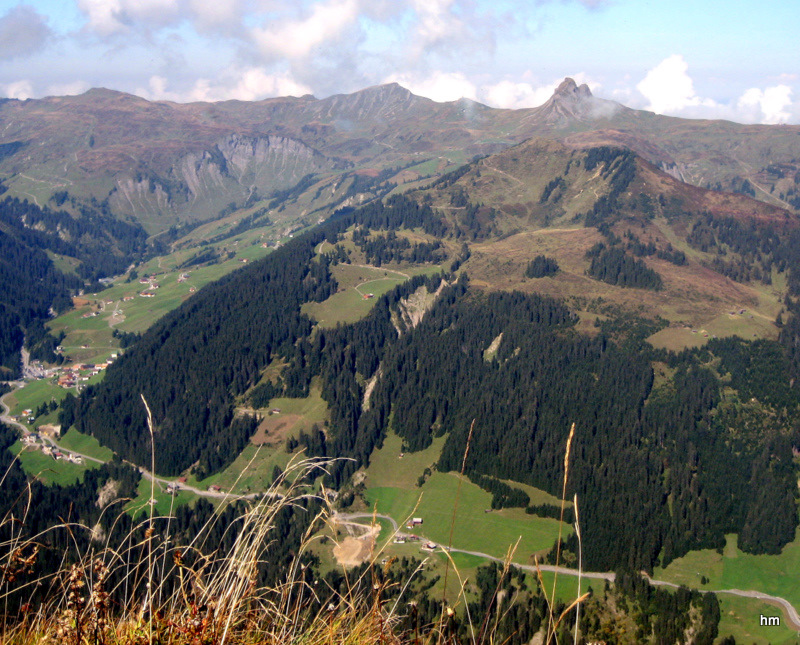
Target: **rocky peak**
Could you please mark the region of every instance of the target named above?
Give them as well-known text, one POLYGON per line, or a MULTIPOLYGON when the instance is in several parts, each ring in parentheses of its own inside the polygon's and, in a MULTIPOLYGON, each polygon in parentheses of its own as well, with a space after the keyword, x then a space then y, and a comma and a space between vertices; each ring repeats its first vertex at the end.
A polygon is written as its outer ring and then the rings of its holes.
POLYGON ((557 88, 554 93, 553 97, 570 98, 579 100, 584 99, 589 99, 593 97, 588 85, 584 84, 578 86, 573 78, 567 77, 557 88))
POLYGON ((586 84, 577 85, 573 78, 565 78, 548 101, 536 109, 535 118, 543 124, 559 127, 568 127, 571 122, 578 121, 586 122, 601 117, 608 117, 615 113, 620 106, 612 101, 607 101, 594 97, 586 84))

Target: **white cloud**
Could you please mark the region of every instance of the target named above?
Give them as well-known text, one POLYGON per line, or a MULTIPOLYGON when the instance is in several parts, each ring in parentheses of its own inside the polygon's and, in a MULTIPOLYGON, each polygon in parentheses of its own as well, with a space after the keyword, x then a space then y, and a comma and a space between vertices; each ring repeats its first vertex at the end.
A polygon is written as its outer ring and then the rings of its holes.
POLYGON ((138 22, 151 23, 157 25, 163 25, 168 24, 178 18, 181 8, 178 0, 77 0, 78 8, 86 15, 88 28, 102 36, 106 36, 127 31, 138 22))
POLYGON ((747 120, 758 121, 765 124, 776 124, 789 122, 792 115, 788 110, 792 105, 792 89, 787 85, 779 85, 764 89, 750 88, 741 96, 737 104, 738 109, 751 118, 747 120))
POLYGON ((205 78, 198 79, 193 85, 184 91, 176 91, 168 88, 169 81, 163 76, 152 76, 149 80, 147 88, 138 88, 135 93, 151 100, 165 100, 179 102, 238 100, 253 101, 279 96, 300 96, 311 93, 311 89, 284 73, 272 74, 261 68, 253 68, 241 70, 225 78, 214 82, 205 78))
POLYGON ((687 108, 697 106, 714 107, 714 101, 698 97, 695 92, 692 79, 687 72, 689 67, 681 55, 675 54, 665 59, 654 68, 648 71, 644 79, 636 86, 639 91, 648 101, 647 109, 660 114, 675 114, 687 108))
POLYGON ((464 23, 451 11, 455 0, 412 0, 411 3, 419 20, 415 30, 419 41, 418 46, 424 47, 436 44, 462 30, 464 23))
POLYGON ((215 29, 240 23, 242 16, 239 0, 189 0, 189 5, 194 16, 200 27, 207 29, 215 29))
POLYGON ((329 0, 328 2, 316 4, 309 15, 301 20, 289 21, 253 29, 251 33, 256 44, 264 54, 295 59, 300 59, 309 55, 314 49, 339 36, 350 26, 356 23, 360 11, 357 0, 329 0))
POLYGON ((278 96, 300 96, 311 93, 311 89, 307 86, 296 81, 286 74, 270 74, 260 68, 250 68, 243 73, 238 83, 230 91, 230 97, 249 101, 278 96))
MULTIPOLYGON (((793 89, 789 84, 783 83, 762 89, 755 87, 746 90, 737 100, 723 103, 698 96, 688 72, 688 66, 681 55, 676 54, 665 59, 647 73, 645 77, 636 87, 647 102, 646 109, 659 113, 691 118, 726 119, 744 123, 778 124, 796 121, 800 115, 800 106, 792 102, 793 89)), ((617 96, 632 107, 638 107, 636 98, 631 96, 629 101, 624 101, 624 92, 617 92, 617 96)), ((791 83, 794 75, 786 74, 777 78, 791 83)))
POLYGON ((0 87, 2 94, 8 98, 22 100, 33 97, 34 93, 32 83, 28 80, 19 80, 0 87))
POLYGON ((550 98, 560 81, 548 85, 536 87, 528 83, 504 80, 493 85, 481 87, 481 99, 492 107, 516 109, 540 106, 550 98))
MULTIPOLYGON (((481 100, 492 107, 515 109, 537 107, 543 104, 552 96, 559 85, 563 82, 565 78, 559 78, 547 83, 541 84, 533 82, 504 80, 494 84, 482 86, 478 93, 481 100)), ((592 92, 596 93, 601 85, 589 79, 586 73, 580 72, 570 75, 577 85, 587 84, 592 92)), ((529 78, 533 76, 530 72, 526 72, 522 78, 529 78)))
POLYGON ((9 60, 38 51, 53 34, 47 25, 44 18, 31 7, 24 5, 18 5, 7 12, 0 20, 0 60, 9 60))
POLYGON ((457 100, 461 98, 466 98, 477 100, 477 87, 460 72, 448 73, 436 71, 429 75, 422 77, 412 74, 392 74, 383 81, 385 83, 396 82, 417 95, 426 97, 438 102, 444 102, 457 100))
POLYGON ((84 81, 75 81, 68 83, 62 83, 52 84, 47 87, 47 94, 53 96, 77 95, 85 92, 90 89, 90 85, 84 81))

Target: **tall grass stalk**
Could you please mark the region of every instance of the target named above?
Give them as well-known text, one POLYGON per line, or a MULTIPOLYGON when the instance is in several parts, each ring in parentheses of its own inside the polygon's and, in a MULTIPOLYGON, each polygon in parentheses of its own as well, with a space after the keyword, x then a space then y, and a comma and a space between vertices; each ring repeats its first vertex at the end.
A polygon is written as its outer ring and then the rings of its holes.
MULTIPOLYGON (((581 597, 582 560, 582 541, 580 529, 578 507, 578 497, 576 492, 573 499, 573 506, 575 519, 574 526, 578 542, 578 585, 577 598, 581 597)), ((578 642, 579 625, 580 617, 580 603, 576 607, 576 616, 573 642, 577 644, 578 642)))

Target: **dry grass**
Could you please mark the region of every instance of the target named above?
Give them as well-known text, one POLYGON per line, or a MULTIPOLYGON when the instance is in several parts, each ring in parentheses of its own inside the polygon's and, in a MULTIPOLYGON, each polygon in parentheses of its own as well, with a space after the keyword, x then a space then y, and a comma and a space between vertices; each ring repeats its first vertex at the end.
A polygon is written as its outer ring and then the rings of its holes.
MULTIPOLYGON (((443 597, 440 617, 432 624, 401 629, 402 621, 416 618, 416 605, 405 595, 425 563, 398 584, 390 585, 378 574, 383 551, 373 547, 368 566, 345 575, 345 590, 333 590, 309 574, 306 556, 324 524, 333 521, 333 512, 322 503, 285 571, 284 580, 266 587, 258 583, 260 566, 267 560, 281 512, 312 497, 306 475, 329 464, 318 460, 299 460, 288 465, 283 474, 259 500, 252 500, 235 522, 219 527, 222 505, 188 543, 179 545, 171 537, 171 518, 150 515, 114 545, 107 538, 74 557, 65 553, 57 572, 31 580, 46 534, 23 538, 29 504, 17 518, 9 513, 0 522, 6 540, 0 544, 0 607, 4 607, 0 642, 11 645, 51 644, 56 645, 213 645, 295 644, 301 645, 394 644, 436 645, 463 642, 487 644, 497 643, 498 615, 470 616, 466 593, 467 583, 444 547, 442 551, 459 583, 458 598, 443 597), (233 545, 223 553, 218 547, 220 528, 233 545), (459 642, 458 628, 467 626, 468 638, 459 642), (15 602, 22 603, 20 615, 10 615, 15 602)), ((557 625, 584 599, 578 598, 559 616, 551 616, 546 643, 554 642, 557 625)), ((71 536, 92 532, 91 527, 74 524, 61 524, 47 531, 64 531, 71 536)), ((504 564, 501 580, 510 572, 512 549, 504 564)))

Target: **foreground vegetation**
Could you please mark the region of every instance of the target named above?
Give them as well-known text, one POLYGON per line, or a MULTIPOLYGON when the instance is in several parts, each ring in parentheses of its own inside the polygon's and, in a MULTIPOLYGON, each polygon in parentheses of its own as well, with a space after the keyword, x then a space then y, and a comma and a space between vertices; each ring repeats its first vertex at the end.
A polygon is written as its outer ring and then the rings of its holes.
MULTIPOLYGON (((553 574, 526 574, 510 566, 511 550, 503 564, 477 568, 468 579, 443 547, 436 556, 444 565, 444 585, 431 578, 425 561, 382 557, 381 549, 372 550, 367 563, 351 571, 321 573, 313 551, 314 536, 333 516, 320 497, 310 495, 308 486, 329 463, 317 461, 292 462, 264 495, 252 502, 159 517, 152 506, 138 523, 111 517, 120 482, 108 476, 98 490, 101 512, 95 525, 47 521, 30 506, 41 485, 34 481, 22 497, 2 494, 10 508, 0 523, 0 553, 3 642, 18 645, 41 643, 131 645, 298 643, 528 643, 533 637, 548 645, 608 637, 617 642, 666 642, 690 629, 697 643, 710 645, 717 634, 719 607, 715 597, 682 589, 676 594, 655 590, 634 573, 621 574, 614 589, 607 586, 600 594, 580 592, 572 599, 553 574)), ((20 471, 13 461, 7 465, 5 477, 18 484, 20 471)), ((134 482, 122 469, 115 472, 129 493, 134 482)), ((567 486, 570 446, 567 442, 563 489, 567 486)))

